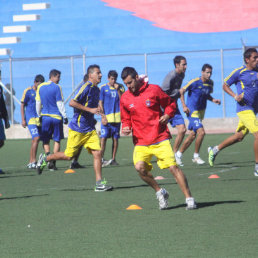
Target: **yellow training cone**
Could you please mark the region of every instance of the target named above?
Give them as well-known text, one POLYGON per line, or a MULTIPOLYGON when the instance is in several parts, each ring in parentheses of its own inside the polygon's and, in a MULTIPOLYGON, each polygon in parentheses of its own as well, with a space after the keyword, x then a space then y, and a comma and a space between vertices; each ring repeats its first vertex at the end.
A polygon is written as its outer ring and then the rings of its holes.
POLYGON ((134 204, 130 205, 130 206, 125 209, 127 210, 139 210, 143 209, 139 206, 135 204, 134 204))
POLYGON ((65 173, 67 174, 71 173, 75 173, 75 171, 71 169, 69 169, 64 172, 65 173))

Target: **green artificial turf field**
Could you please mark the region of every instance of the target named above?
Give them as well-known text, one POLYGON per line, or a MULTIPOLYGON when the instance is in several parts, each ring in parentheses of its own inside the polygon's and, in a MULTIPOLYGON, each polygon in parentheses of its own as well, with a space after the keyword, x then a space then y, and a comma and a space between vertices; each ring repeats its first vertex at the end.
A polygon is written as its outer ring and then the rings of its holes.
MULTIPOLYGON (((26 169, 30 144, 30 140, 8 140, 0 151, 0 167, 7 173, 0 176, 0 257, 163 257, 257 257, 258 248, 257 243, 258 228, 256 218, 258 211, 258 178, 253 176, 254 169, 253 136, 249 134, 244 141, 228 148, 221 152, 217 158, 214 167, 210 168, 208 164, 198 166, 192 163, 193 145, 188 149, 183 158, 185 164, 183 170, 187 177, 193 195, 198 203, 199 209, 191 211, 185 211, 184 198, 173 178, 167 170, 161 171, 154 162, 153 176, 162 176, 166 179, 159 181, 161 186, 166 188, 170 194, 169 210, 159 211, 154 191, 139 178, 132 164, 132 156, 133 146, 130 138, 121 138, 117 160, 121 164, 116 167, 108 167, 103 169, 103 175, 114 188, 113 192, 93 192, 95 182, 92 165, 92 157, 84 150, 79 161, 86 169, 76 169, 74 174, 64 174, 70 162, 57 161, 58 171, 52 172, 45 170, 41 176, 37 175, 35 170, 26 169), (132 204, 138 204, 143 209, 129 211, 125 209, 132 204), (211 174, 219 175, 219 179, 208 179, 211 174)), ((201 151, 201 157, 207 161, 207 146, 216 144, 229 135, 206 135, 201 151)), ((106 159, 110 158, 110 139, 107 146, 106 159)), ((65 140, 62 144, 62 150, 65 145, 65 140)), ((42 150, 40 145, 38 154, 42 150)))

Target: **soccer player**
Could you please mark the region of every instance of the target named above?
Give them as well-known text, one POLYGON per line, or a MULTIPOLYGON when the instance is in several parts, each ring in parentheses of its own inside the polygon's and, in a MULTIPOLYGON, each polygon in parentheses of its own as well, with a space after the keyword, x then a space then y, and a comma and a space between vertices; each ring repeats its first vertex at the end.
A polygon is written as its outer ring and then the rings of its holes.
POLYGON ((118 84, 117 82, 118 73, 114 70, 110 70, 108 74, 108 80, 109 82, 101 86, 100 91, 100 98, 99 105, 101 110, 105 115, 106 119, 103 125, 103 119, 101 125, 101 141, 102 163, 103 168, 108 165, 119 165, 116 160, 116 155, 118 147, 118 140, 120 137, 120 126, 121 122, 120 113, 120 99, 125 90, 122 84, 118 84), (106 144, 107 139, 112 137, 112 158, 108 161, 104 159, 104 155, 106 144))
MULTIPOLYGON (((173 59, 174 63, 175 69, 169 72, 166 76, 163 82, 161 87, 164 92, 165 92, 174 99, 177 100, 181 97, 179 89, 180 90, 183 80, 185 76, 185 72, 187 67, 187 62, 185 57, 183 56, 175 56, 174 61, 173 59)), ((186 131, 184 120, 177 105, 176 109, 176 113, 173 118, 172 117, 169 121, 172 127, 176 127, 177 131, 177 135, 174 144, 173 148, 175 155, 176 161, 178 165, 183 166, 182 160, 178 158, 176 154, 184 138, 186 131)))
POLYGON ((150 84, 144 80, 140 79, 135 69, 131 67, 125 67, 122 72, 121 76, 128 89, 122 96, 120 101, 122 128, 122 132, 126 135, 133 134, 133 142, 135 146, 133 157, 134 165, 142 180, 152 187, 156 191, 156 196, 159 202, 159 209, 166 209, 168 206, 168 201, 169 193, 163 188, 161 188, 155 180, 150 172, 152 168, 151 159, 154 154, 158 159, 157 164, 162 169, 168 168, 175 178, 186 199, 186 209, 196 209, 196 203, 191 195, 186 178, 181 169, 178 168, 175 161, 174 154, 169 141, 170 135, 167 126, 167 122, 176 113, 176 102, 163 92, 159 86, 150 84))
POLYGON ((40 127, 39 129, 40 123, 39 118, 36 111, 36 100, 35 100, 37 88, 39 84, 43 83, 45 81, 44 77, 40 74, 39 74, 35 76, 35 77, 33 86, 31 86, 24 90, 23 95, 21 101, 21 111, 22 125, 25 129, 27 125, 32 137, 32 139, 30 151, 30 160, 28 165, 26 166, 30 169, 36 169, 36 157, 39 140, 40 138, 39 133, 40 127))
MULTIPOLYGON (((6 106, 3 95, 4 95, 3 89, 1 85, 0 86, 0 147, 1 149, 4 145, 4 142, 6 138, 5 135, 5 129, 8 129, 10 127, 8 113, 6 107, 6 106), (3 119, 5 124, 5 128, 4 130, 3 119)), ((0 167, 0 174, 4 174, 3 170, 0 167)))
MULTIPOLYGON (((44 150, 47 155, 50 153, 50 139, 54 139, 54 145, 53 150, 54 154, 60 150, 60 141, 64 138, 63 131, 63 123, 68 125, 68 120, 64 104, 62 90, 60 85, 58 85, 61 76, 61 72, 55 69, 52 69, 49 74, 49 81, 43 83, 38 86, 36 96, 36 108, 37 114, 41 117, 42 121, 41 133, 40 138, 43 142, 43 146, 44 150)), ((49 163, 49 170, 57 170, 55 162, 49 163)))
POLYGON ((93 163, 96 180, 95 191, 108 191, 113 189, 113 187, 107 185, 105 180, 102 179, 101 154, 100 140, 95 128, 95 123, 94 114, 100 114, 100 109, 98 106, 100 89, 96 86, 100 83, 102 76, 99 65, 90 65, 87 70, 87 73, 89 77, 88 81, 81 86, 77 91, 74 98, 69 103, 70 106, 74 108, 74 114, 69 126, 69 131, 66 149, 65 152, 58 152, 49 155, 43 154, 40 155, 38 163, 38 173, 41 174, 48 161, 57 160, 70 160, 76 156, 81 146, 88 150, 93 156, 93 163))
POLYGON ((258 111, 258 74, 257 70, 258 62, 258 54, 256 48, 250 48, 245 51, 243 56, 245 64, 239 68, 235 69, 224 81, 223 90, 235 99, 236 103, 236 111, 239 118, 239 122, 235 134, 229 137, 217 146, 208 148, 209 159, 208 157, 210 166, 214 166, 214 161, 219 152, 223 149, 229 146, 238 142, 242 141, 246 135, 250 132, 254 135, 254 144, 255 166, 255 170, 254 175, 258 177, 258 122, 255 115, 258 111), (236 86, 236 93, 230 88, 234 83, 236 86))
POLYGON ((202 68, 201 76, 191 80, 188 84, 181 89, 181 96, 180 98, 182 103, 183 109, 187 116, 189 121, 188 129, 190 132, 188 136, 183 143, 179 150, 176 154, 179 159, 182 160, 182 155, 185 151, 191 144, 195 139, 195 148, 192 161, 199 165, 206 163, 200 157, 199 152, 201 145, 205 135, 205 131, 203 127, 202 121, 204 117, 205 111, 207 104, 207 100, 211 101, 216 104, 220 105, 221 101, 219 99, 215 99, 210 95, 213 91, 213 81, 210 79, 212 74, 212 66, 208 64, 204 64, 202 68), (187 105, 185 104, 184 95, 186 91, 188 92, 187 101, 187 105))

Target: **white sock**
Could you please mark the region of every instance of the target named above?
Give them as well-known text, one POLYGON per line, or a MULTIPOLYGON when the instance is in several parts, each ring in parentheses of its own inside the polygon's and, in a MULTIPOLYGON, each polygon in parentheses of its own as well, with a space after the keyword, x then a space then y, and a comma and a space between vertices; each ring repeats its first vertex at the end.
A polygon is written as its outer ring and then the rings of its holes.
POLYGON ((194 153, 193 158, 195 159, 199 157, 199 153, 194 153))
POLYGON ((219 151, 219 150, 218 146, 214 146, 213 149, 213 154, 216 155, 219 151))
POLYGON ((178 151, 177 150, 176 154, 180 159, 182 156, 182 152, 178 151))

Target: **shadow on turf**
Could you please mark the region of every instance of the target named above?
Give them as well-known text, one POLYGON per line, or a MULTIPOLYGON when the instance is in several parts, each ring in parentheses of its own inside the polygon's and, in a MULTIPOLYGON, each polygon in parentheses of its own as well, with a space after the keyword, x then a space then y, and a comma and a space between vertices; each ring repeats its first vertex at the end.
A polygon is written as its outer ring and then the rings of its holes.
POLYGON ((15 197, 8 197, 4 198, 0 197, 0 201, 5 200, 10 200, 21 199, 25 199, 35 197, 47 196, 50 194, 43 194, 41 195, 31 195, 27 196, 15 197))

